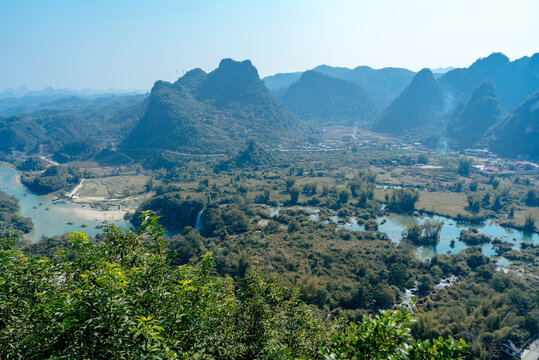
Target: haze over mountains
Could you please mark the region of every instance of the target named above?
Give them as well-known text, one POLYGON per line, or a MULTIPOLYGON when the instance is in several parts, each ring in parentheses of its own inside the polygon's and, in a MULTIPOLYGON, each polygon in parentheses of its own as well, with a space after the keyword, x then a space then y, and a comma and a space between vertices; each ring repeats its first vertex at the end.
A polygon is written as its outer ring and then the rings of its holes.
MULTIPOLYGON (((447 134, 458 147, 476 146, 481 138, 485 140, 480 145, 490 146, 487 130, 492 126, 499 128, 498 122, 505 123, 504 113, 511 113, 511 123, 518 124, 519 129, 536 129, 539 117, 534 117, 533 105, 525 106, 519 110, 514 108, 539 88, 539 54, 511 61, 504 54, 496 53, 478 60, 468 68, 451 70, 436 80, 431 71, 427 69, 420 71, 406 88, 376 119, 372 129, 395 134, 418 134, 431 131, 435 133, 447 128, 447 134)), ((507 138, 499 137, 495 150, 505 149, 505 153, 523 157, 536 156, 534 151, 538 146, 537 141, 524 135, 523 140, 526 144, 516 147, 514 151, 508 151, 509 144, 503 146, 500 144, 511 141, 507 138)))
MULTIPOLYGON (((334 67, 326 65, 320 65, 311 70, 334 78, 352 82, 359 86, 371 99, 379 110, 383 109, 394 98, 406 87, 413 77, 415 73, 407 69, 395 68, 388 68, 376 69, 366 66, 359 66, 353 69, 341 67, 334 67)), ((300 72, 292 73, 280 73, 263 79, 266 85, 276 93, 283 93, 278 89, 287 88, 299 79, 302 73, 300 72)))
POLYGON ((370 127, 374 130, 418 140, 428 136, 447 138, 454 148, 485 146, 505 155, 527 158, 537 158, 537 93, 532 94, 539 89, 539 54, 511 61, 503 54, 495 53, 475 61, 469 68, 455 69, 424 69, 416 73, 405 69, 393 68, 373 69, 364 65, 352 69, 322 65, 305 72, 283 73, 260 79, 257 70, 250 61, 222 60, 218 68, 209 73, 195 68, 173 83, 157 80, 150 94, 91 94, 85 91, 70 91, 46 89, 40 92, 28 92, 24 89, 13 89, 2 94, 9 97, 0 99, 0 136, 3 151, 33 151, 40 144, 51 145, 53 149, 59 149, 69 140, 73 141, 88 137, 115 138, 121 149, 137 153, 154 150, 206 154, 222 153, 232 149, 242 149, 248 139, 255 139, 265 147, 273 147, 280 144, 304 144, 308 136, 317 128, 334 125, 370 127), (501 136, 505 132, 511 136, 501 136))
POLYGON ((507 111, 512 109, 539 88, 539 52, 530 57, 525 57, 511 61, 508 57, 501 53, 494 53, 487 57, 479 59, 467 68, 455 69, 448 72, 439 78, 439 82, 454 91, 455 98, 464 99, 468 98, 476 87, 485 80, 490 79, 495 83, 502 108, 507 111))
POLYGON ((374 130, 396 134, 415 130, 421 127, 433 130, 440 127, 444 118, 451 109, 451 105, 452 99, 449 93, 435 80, 432 72, 428 69, 423 69, 415 75, 411 82, 403 91, 377 118, 374 124, 374 130))
POLYGON ((365 93, 361 87, 352 82, 328 76, 313 70, 310 70, 303 73, 297 82, 288 87, 281 98, 282 102, 295 113, 302 118, 313 122, 318 125, 339 124, 353 125, 356 123, 370 121, 375 116, 378 111, 372 99, 365 93))

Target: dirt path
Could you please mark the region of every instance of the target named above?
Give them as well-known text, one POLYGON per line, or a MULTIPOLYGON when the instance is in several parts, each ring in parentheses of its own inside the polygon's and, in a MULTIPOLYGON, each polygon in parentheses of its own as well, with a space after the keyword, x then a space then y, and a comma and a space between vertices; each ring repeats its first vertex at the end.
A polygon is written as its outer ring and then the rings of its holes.
POLYGON ((73 189, 70 193, 66 194, 69 198, 77 198, 76 193, 83 185, 83 184, 86 179, 81 179, 80 183, 73 189))

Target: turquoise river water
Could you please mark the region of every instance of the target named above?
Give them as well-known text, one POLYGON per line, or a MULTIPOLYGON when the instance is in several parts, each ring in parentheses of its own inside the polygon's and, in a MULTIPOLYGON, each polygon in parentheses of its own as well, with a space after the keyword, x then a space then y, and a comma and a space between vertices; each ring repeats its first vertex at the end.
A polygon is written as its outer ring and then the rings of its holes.
MULTIPOLYGON (((0 163, 0 189, 6 193, 15 197, 19 200, 21 211, 21 215, 32 219, 34 226, 34 231, 28 235, 28 239, 33 242, 39 241, 42 235, 50 236, 59 235, 67 232, 82 231, 94 237, 101 230, 96 227, 102 225, 102 221, 94 220, 79 216, 71 211, 71 209, 84 207, 81 205, 67 202, 63 204, 53 204, 53 197, 44 195, 37 195, 33 193, 20 183, 19 178, 20 172, 15 169, 0 163)), ((129 227, 129 223, 124 220, 109 222, 121 227, 129 227)))
MULTIPOLYGON (((458 240, 461 230, 471 228, 476 228, 479 232, 492 237, 497 237, 514 244, 514 249, 519 251, 521 242, 530 242, 535 244, 539 244, 539 234, 519 231, 514 229, 502 227, 492 222, 488 221, 482 224, 470 224, 458 223, 453 219, 438 216, 426 217, 417 217, 402 215, 391 215, 376 219, 379 225, 378 230, 387 234, 391 241, 398 243, 402 240, 402 234, 408 225, 415 223, 421 224, 427 219, 437 219, 444 222, 440 235, 438 244, 430 246, 419 246, 417 256, 422 259, 431 258, 437 254, 450 253, 457 253, 470 246, 458 240), (454 245, 451 247, 451 240, 454 240, 454 245)), ((364 231, 365 227, 353 219, 349 223, 341 224, 337 227, 355 231, 364 231)), ((310 213, 310 220, 319 222, 318 209, 311 207, 298 207, 310 213)), ((483 244, 482 251, 485 255, 494 257, 496 254, 492 247, 492 244, 483 244)), ((282 207, 270 207, 270 216, 274 216, 278 214, 282 207)), ((332 216, 331 221, 338 223, 340 218, 337 216, 332 216)), ((508 261, 502 258, 499 263, 503 265, 508 261)))

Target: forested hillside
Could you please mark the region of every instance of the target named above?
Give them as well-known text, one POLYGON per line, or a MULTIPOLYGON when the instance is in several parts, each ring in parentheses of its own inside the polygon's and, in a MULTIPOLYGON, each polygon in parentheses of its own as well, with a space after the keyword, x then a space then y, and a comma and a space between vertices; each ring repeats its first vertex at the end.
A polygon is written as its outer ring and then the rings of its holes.
MULTIPOLYGON (((0 151, 8 153, 14 150, 27 152, 34 151, 39 151, 39 145, 44 145, 48 152, 59 152, 69 156, 71 155, 80 156, 81 154, 71 154, 61 149, 71 143, 93 141, 104 147, 110 143, 116 143, 126 135, 142 115, 146 106, 146 95, 133 95, 131 96, 115 96, 92 99, 68 98, 61 98, 54 103, 42 104, 39 108, 28 111, 22 110, 16 115, 0 117, 0 151)), ((91 152, 85 155, 94 155, 91 152)))
POLYGON ((296 140, 302 137, 304 128, 300 121, 277 100, 270 93, 258 76, 257 70, 249 61, 237 62, 230 59, 223 59, 216 70, 208 74, 199 69, 192 70, 173 84, 159 81, 153 87, 148 107, 144 116, 123 144, 122 148, 134 152, 161 150, 182 151, 196 153, 210 153, 223 152, 230 148, 244 144, 247 137, 255 137, 263 144, 274 144, 289 140, 296 140))
POLYGON ((447 123, 447 134, 457 143, 459 147, 473 147, 484 135, 487 130, 494 124, 501 119, 502 113, 494 83, 488 79, 476 88, 468 101, 455 109, 453 118, 447 123))
POLYGON ((352 125, 372 120, 377 112, 377 110, 371 98, 357 85, 351 82, 326 76, 315 71, 307 71, 302 74, 299 80, 290 86, 283 95, 281 99, 285 105, 300 117, 321 126, 340 124, 352 125))
POLYGON ((417 73, 412 81, 392 103, 377 117, 373 126, 375 130, 397 134, 402 134, 406 132, 416 131, 421 127, 422 131, 442 128, 444 125, 444 120, 451 108, 450 98, 443 87, 435 80, 432 72, 428 69, 424 69, 417 73))
POLYGON ((524 101, 506 116, 498 121, 489 132, 487 135, 491 149, 496 152, 508 156, 518 156, 526 158, 539 159, 539 91, 537 91, 524 101))

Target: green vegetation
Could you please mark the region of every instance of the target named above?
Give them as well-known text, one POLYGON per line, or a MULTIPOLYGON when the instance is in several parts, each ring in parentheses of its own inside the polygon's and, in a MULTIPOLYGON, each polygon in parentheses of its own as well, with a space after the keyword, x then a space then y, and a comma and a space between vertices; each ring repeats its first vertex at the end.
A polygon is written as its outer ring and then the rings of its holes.
POLYGON ((140 118, 144 111, 146 94, 132 96, 109 96, 94 98, 65 97, 51 102, 49 98, 42 99, 38 97, 34 97, 15 99, 7 99, 11 105, 19 101, 24 102, 40 101, 44 102, 36 106, 5 108, 0 103, 0 114, 8 117, 0 117, 0 152, 9 153, 13 150, 28 152, 39 152, 44 151, 55 154, 67 160, 64 155, 78 159, 88 157, 94 154, 95 146, 87 147, 81 144, 97 143, 101 146, 108 146, 109 141, 125 136, 140 118))
POLYGON ((506 156, 513 156, 524 155, 535 159, 539 158, 539 146, 537 140, 539 136, 539 127, 536 120, 539 116, 539 91, 536 91, 526 99, 504 118, 494 125, 487 135, 490 141, 490 147, 496 152, 506 156))
POLYGON ((12 150, 25 151, 29 151, 35 149, 39 143, 45 139, 45 130, 38 124, 36 122, 21 116, 13 116, 6 118, 0 118, 0 152, 10 153, 12 150))
POLYGON ((274 155, 260 146, 257 142, 251 139, 247 143, 246 149, 230 159, 220 164, 219 168, 225 170, 231 167, 246 168, 252 168, 257 169, 261 167, 266 167, 271 165, 274 161, 274 155))
POLYGON ((21 177, 21 182, 32 191, 38 194, 46 194, 61 190, 65 190, 76 186, 82 177, 82 173, 79 169, 72 166, 55 166, 48 167, 43 173, 36 175, 25 175, 21 177))
POLYGON ((524 229, 527 231, 531 232, 535 231, 535 220, 536 220, 533 214, 531 213, 527 213, 526 216, 524 225, 524 229))
POLYGON ((420 196, 418 190, 404 189, 394 189, 390 195, 386 193, 386 200, 388 208, 393 211, 397 213, 404 213, 409 214, 413 213, 416 204, 420 196))
POLYGON ((341 318, 326 320, 299 299, 297 291, 286 287, 273 278, 267 278, 255 272, 234 279, 215 275, 211 253, 204 255, 199 263, 193 266, 171 266, 167 260, 167 241, 155 219, 146 213, 138 232, 107 226, 101 242, 93 244, 84 233, 73 233, 67 238, 75 256, 71 259, 61 253, 58 260, 27 255, 12 249, 13 242, 3 240, 0 247, 0 266, 3 270, 0 286, 0 352, 8 358, 43 359, 64 358, 157 358, 180 359, 192 358, 211 359, 288 359, 297 358, 322 359, 326 357, 338 359, 428 359, 435 355, 437 359, 463 359, 466 344, 462 341, 437 339, 426 341, 414 341, 409 330, 412 319, 400 311, 379 313, 375 318, 364 317, 360 323, 347 326, 341 318))
POLYGON ((23 217, 20 214, 20 207, 17 200, 12 196, 7 195, 4 191, 0 191, 0 238, 5 237, 12 238, 21 238, 23 234, 26 234, 32 231, 33 228, 32 219, 23 217))
MULTIPOLYGON (((458 174, 462 176, 468 176, 470 173, 472 169, 472 160, 468 158, 462 158, 459 160, 458 167, 458 174)), ((477 190, 477 184, 473 182, 474 183, 470 183, 470 190, 475 191, 477 190)))
POLYGON ((87 159, 97 154, 99 148, 98 144, 95 140, 91 139, 83 139, 66 143, 60 148, 55 157, 60 161, 65 162, 72 160, 78 160, 87 159))
POLYGON ((157 215, 162 217, 161 221, 164 226, 172 230, 181 230, 186 226, 190 226, 194 227, 198 212, 202 210, 204 205, 201 201, 192 199, 183 199, 180 192, 173 191, 164 193, 159 192, 153 197, 141 205, 138 210, 133 216, 132 221, 136 226, 140 225, 140 215, 143 211, 150 210, 154 211, 157 215))
POLYGON ((453 138, 460 147, 467 148, 474 147, 487 130, 501 118, 501 108, 495 90, 495 84, 488 79, 476 88, 467 103, 460 108, 454 111, 454 117, 447 123, 447 132, 449 136, 453 138))
POLYGON ((291 85, 283 95, 281 99, 285 105, 302 118, 314 122, 318 125, 326 126, 333 124, 354 124, 371 120, 377 112, 375 106, 369 96, 359 86, 354 83, 324 75, 314 71, 306 71, 301 76, 298 81, 291 85))
POLYGON ((539 87, 539 79, 533 74, 539 62, 539 56, 536 54, 530 57, 525 57, 511 61, 508 57, 501 53, 492 53, 490 56, 476 60, 469 68, 456 69, 449 71, 438 79, 439 82, 452 90, 453 94, 462 96, 461 100, 467 99, 480 84, 487 80, 493 81, 496 85, 496 89, 502 108, 506 110, 510 110, 519 104, 539 87))
POLYGON ((437 339, 421 341, 413 341, 407 328, 414 320, 406 314, 398 310, 393 313, 387 311, 377 315, 372 319, 367 317, 359 324, 351 323, 350 327, 330 340, 331 344, 329 348, 324 348, 322 352, 328 359, 356 359, 360 360, 375 359, 388 359, 392 360, 403 359, 442 359, 452 360, 465 359, 464 350, 467 346, 462 339, 456 343, 453 339, 444 341, 441 337, 437 339))
MULTIPOLYGON (((490 81, 480 86, 484 59, 469 69, 458 69, 437 79, 424 69, 380 116, 374 128, 395 133, 403 139, 344 126, 309 129, 267 91, 251 63, 224 59, 213 73, 193 69, 173 84, 157 81, 147 102, 140 97, 113 100, 107 96, 96 109, 95 122, 87 105, 74 105, 75 100, 63 99, 72 108, 73 118, 64 106, 0 120, 0 154, 26 172, 21 181, 35 192, 60 194, 86 179, 77 192, 78 200, 116 199, 138 230, 132 231, 109 227, 93 240, 80 234, 45 237, 35 244, 17 243, 15 252, 7 239, 2 245, 0 287, 0 353, 11 358, 132 358, 415 359, 462 358, 463 343, 443 339, 462 338, 471 345, 467 359, 500 359, 499 346, 508 339, 521 344, 538 332, 537 258, 539 247, 526 241, 531 234, 522 235, 520 247, 513 240, 490 237, 474 229, 463 230, 444 255, 438 242, 443 224, 434 215, 450 217, 455 221, 478 224, 487 221, 531 232, 537 231, 538 176, 530 170, 534 164, 499 162, 500 170, 474 168, 482 155, 438 154, 423 147, 435 148, 444 129, 464 146, 484 146, 502 141, 502 130, 526 143, 535 138, 536 98, 531 97, 504 119, 490 81), (53 153, 57 161, 67 161, 66 166, 49 166, 36 155, 21 162, 12 150, 53 153), (495 254, 511 261, 500 273, 497 260, 480 253, 488 242, 495 254), (408 225, 401 239, 384 226, 394 218, 408 225), (467 99, 476 87, 468 102, 454 111, 452 101, 467 99), (168 232, 166 236, 148 210, 154 211, 168 232), (412 308, 418 322, 411 320, 401 308, 412 308), (515 135, 513 127, 530 132, 515 135), (526 170, 507 171, 517 164, 526 170), (430 250, 439 254, 424 260, 430 250), (501 120, 487 131, 498 115, 501 120)), ((343 69, 323 66, 303 74, 299 82, 279 91, 292 97, 291 106, 306 119, 322 122, 365 123, 370 106, 356 84, 372 82, 367 93, 392 92, 381 76, 368 79, 372 69, 343 69)), ((16 200, 0 195, 0 236, 29 232, 32 224, 17 215, 16 200)), ((510 154, 533 158, 533 149, 519 143, 510 154)), ((502 105, 507 101, 507 84, 496 82, 502 105)), ((496 55, 487 61, 496 69, 503 59, 496 55)))
POLYGON ((229 150, 233 144, 244 144, 247 137, 256 137, 259 142, 265 145, 274 144, 287 140, 295 141, 302 137, 303 126, 298 119, 273 97, 258 76, 257 70, 249 61, 237 62, 230 59, 223 59, 216 70, 208 74, 199 69, 193 69, 173 84, 161 81, 156 82, 152 90, 145 115, 123 143, 122 148, 145 157, 153 151, 160 153, 165 150, 210 154, 229 150))
POLYGON ((22 171, 42 171, 46 169, 48 165, 47 161, 44 160, 36 156, 31 156, 33 157, 29 157, 23 162, 18 166, 18 169, 22 171))
POLYGON ((435 220, 426 219, 422 225, 416 224, 409 225, 403 233, 403 238, 409 240, 417 245, 437 245, 439 238, 439 234, 444 224, 441 220, 435 220))
MULTIPOLYGON (((333 67, 326 65, 320 65, 311 70, 332 78, 344 80, 358 85, 371 98, 377 109, 383 109, 408 85, 414 76, 414 72, 401 68, 394 68, 388 67, 380 69, 376 69, 366 66, 359 66, 353 69, 338 67, 333 67)), ((266 85, 275 94, 281 97, 288 88, 302 76, 302 72, 283 73, 263 78, 266 85)))
POLYGON ((429 339, 450 334, 455 338, 462 337, 470 344, 470 357, 474 359, 496 359, 503 358, 499 347, 502 342, 509 339, 516 343, 523 343, 539 330, 539 312, 537 307, 539 296, 537 281, 532 277, 512 276, 495 271, 496 265, 491 262, 476 249, 472 248, 451 257, 446 255, 440 256, 429 264, 432 269, 439 269, 443 271, 449 267, 467 269, 466 274, 460 273, 457 285, 449 287, 418 301, 415 313, 419 321, 411 326, 413 335, 420 339, 429 339))
POLYGON ((376 119, 374 125, 374 129, 378 131, 399 134, 404 132, 422 129, 422 131, 435 129, 441 127, 443 123, 445 94, 443 87, 438 84, 431 71, 426 68, 417 73, 412 81, 403 91, 376 119))
POLYGON ((473 228, 471 228, 467 230, 462 230, 459 237, 459 240, 469 245, 477 245, 486 243, 490 243, 491 241, 490 237, 484 234, 479 233, 477 229, 473 228))

